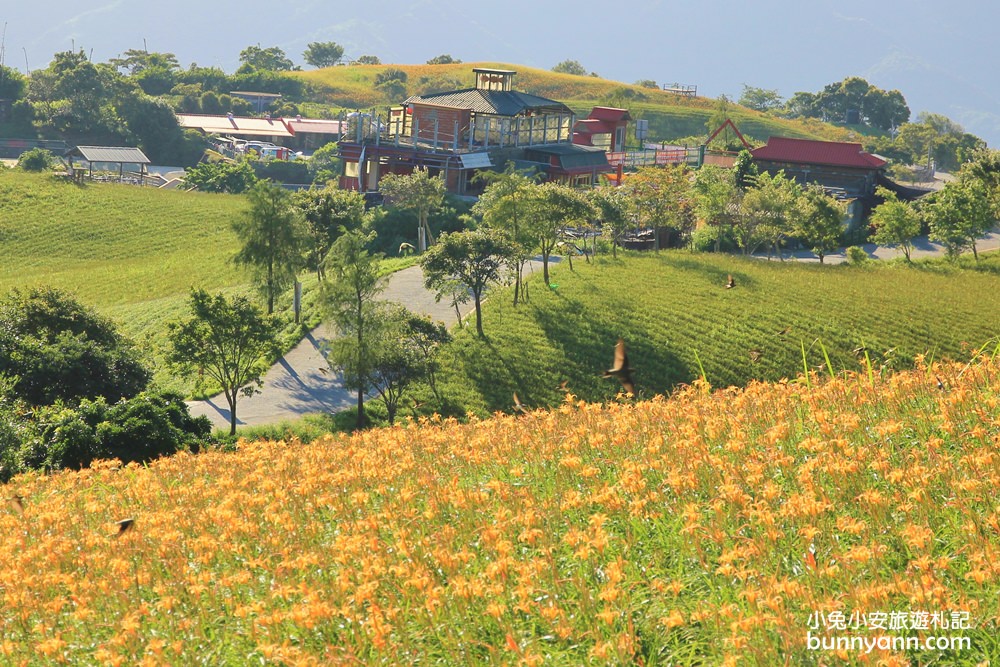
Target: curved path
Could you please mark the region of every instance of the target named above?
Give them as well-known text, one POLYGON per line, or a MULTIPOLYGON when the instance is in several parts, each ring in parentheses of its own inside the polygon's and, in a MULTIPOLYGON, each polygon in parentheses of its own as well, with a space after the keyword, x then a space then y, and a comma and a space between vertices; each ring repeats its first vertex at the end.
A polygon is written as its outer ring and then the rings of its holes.
MULTIPOLYGON (((323 343, 331 339, 335 333, 325 324, 310 332, 300 343, 277 361, 264 377, 260 393, 239 399, 237 409, 237 425, 263 425, 298 419, 307 414, 339 412, 355 405, 356 396, 344 388, 339 374, 329 368, 322 351, 323 343)), ((419 266, 413 266, 390 275, 380 299, 401 303, 414 312, 427 315, 450 326, 458 321, 454 307, 435 301, 433 293, 423 287, 423 275, 419 266)), ((192 415, 207 415, 216 428, 229 428, 230 412, 224 396, 220 394, 209 399, 188 402, 192 415)), ((943 255, 943 248, 924 237, 917 237, 911 255, 914 259, 943 255)), ((903 255, 899 249, 865 244, 863 248, 873 259, 890 259, 903 255)), ((1000 228, 996 228, 977 243, 977 251, 1000 250, 1000 228)), ((818 257, 809 251, 785 253, 785 258, 808 262, 819 262, 818 257)), ((846 250, 842 248, 837 252, 826 255, 824 262, 834 264, 846 261, 846 250)), ((471 301, 461 305, 463 318, 471 312, 473 305, 471 301)), ((541 266, 541 261, 531 261, 526 267, 527 274, 541 266)), ((549 260, 557 263, 560 258, 554 257, 549 260)), ((760 258, 767 258, 762 254, 756 254, 760 258)))
MULTIPOLYGON (((323 344, 336 334, 326 323, 307 333, 303 340, 274 364, 265 375, 260 392, 250 397, 239 397, 237 405, 237 426, 273 424, 298 419, 306 414, 339 412, 356 405, 356 394, 344 388, 340 374, 329 368, 323 353, 323 344)), ((442 302, 436 302, 433 293, 424 287, 422 270, 418 265, 390 274, 380 300, 399 302, 414 312, 426 315, 451 327, 459 320, 454 307, 442 302)), ((230 428, 230 411, 224 395, 220 394, 209 399, 187 402, 193 416, 207 415, 215 428, 230 428)), ((460 305, 463 318, 472 311, 474 304, 470 301, 460 305)), ((534 270, 530 261, 525 273, 534 270)))

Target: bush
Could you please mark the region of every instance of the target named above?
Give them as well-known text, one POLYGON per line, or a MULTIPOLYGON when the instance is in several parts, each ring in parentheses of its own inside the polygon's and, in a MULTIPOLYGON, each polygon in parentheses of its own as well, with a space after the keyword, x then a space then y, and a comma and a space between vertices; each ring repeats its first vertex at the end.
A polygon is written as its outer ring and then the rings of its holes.
POLYGON ((35 148, 24 152, 20 156, 17 165, 21 170, 32 172, 41 172, 51 170, 55 162, 55 156, 48 150, 41 148, 35 148))
POLYGON ((111 321, 84 307, 67 294, 50 288, 36 288, 25 292, 15 289, 0 303, 0 372, 12 378, 14 395, 31 405, 45 405, 60 401, 71 402, 81 398, 105 397, 111 400, 133 396, 145 389, 151 377, 131 343, 118 333, 111 321))
POLYGON ((98 459, 117 459, 125 463, 133 462, 142 463, 185 449, 197 451, 211 430, 211 422, 205 417, 192 418, 181 395, 170 393, 142 393, 130 399, 125 399, 109 405, 103 397, 92 400, 86 399, 74 407, 61 402, 36 408, 25 419, 21 415, 19 428, 10 407, 0 409, 0 482, 6 481, 10 476, 30 470, 53 471, 67 468, 79 469, 98 459))
POLYGON ((184 180, 186 184, 194 187, 203 192, 241 194, 251 189, 259 180, 252 165, 247 161, 232 162, 222 161, 216 163, 204 162, 186 170, 184 180))
POLYGON ((701 252, 710 252, 715 250, 716 241, 721 232, 720 251, 727 252, 731 252, 739 250, 739 245, 733 236, 730 229, 720 229, 719 227, 710 225, 704 225, 693 232, 691 236, 691 243, 694 250, 701 252))
POLYGON ((848 262, 852 265, 859 265, 864 264, 870 261, 870 257, 864 249, 859 246, 849 246, 846 251, 846 255, 848 262))
POLYGON ((251 162, 254 172, 259 179, 268 179, 279 183, 300 184, 309 184, 313 181, 309 169, 309 163, 304 160, 256 160, 251 162))

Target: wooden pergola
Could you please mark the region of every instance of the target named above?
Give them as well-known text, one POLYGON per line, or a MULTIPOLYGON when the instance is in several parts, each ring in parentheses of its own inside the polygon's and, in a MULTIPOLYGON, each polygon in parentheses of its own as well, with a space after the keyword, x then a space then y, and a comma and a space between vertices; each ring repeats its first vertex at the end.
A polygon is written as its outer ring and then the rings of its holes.
POLYGON ((90 178, 94 178, 94 164, 118 164, 118 180, 123 181, 125 177, 125 165, 137 165, 138 180, 143 183, 147 175, 147 166, 151 164, 150 160, 139 148, 127 147, 111 147, 77 146, 67 151, 64 155, 68 160, 70 168, 76 172, 75 159, 86 163, 86 168, 90 178))

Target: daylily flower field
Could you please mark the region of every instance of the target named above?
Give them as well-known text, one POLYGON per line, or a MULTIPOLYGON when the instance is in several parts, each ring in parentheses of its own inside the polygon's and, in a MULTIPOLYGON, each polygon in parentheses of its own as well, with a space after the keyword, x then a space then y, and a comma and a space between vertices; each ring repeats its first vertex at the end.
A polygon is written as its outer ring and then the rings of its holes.
POLYGON ((241 442, 236 451, 176 455, 139 468, 105 461, 78 472, 17 477, 2 490, 9 500, 0 511, 0 665, 636 664, 641 665, 978 665, 1000 655, 1000 365, 984 359, 971 364, 919 363, 916 370, 884 375, 842 374, 713 391, 701 382, 645 402, 580 403, 570 394, 559 409, 463 422, 435 419, 312 442, 241 442), (934 636, 961 639, 953 649, 922 643, 934 636), (861 637, 854 647, 822 647, 821 641, 861 637))

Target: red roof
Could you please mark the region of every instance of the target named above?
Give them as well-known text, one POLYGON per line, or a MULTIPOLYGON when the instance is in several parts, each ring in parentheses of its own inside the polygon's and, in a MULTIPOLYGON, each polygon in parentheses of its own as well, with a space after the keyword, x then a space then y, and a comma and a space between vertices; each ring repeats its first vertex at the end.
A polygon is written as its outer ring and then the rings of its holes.
POLYGON ((864 151, 859 143, 836 142, 796 139, 781 137, 770 137, 767 144, 750 152, 754 159, 767 161, 847 167, 865 169, 879 169, 888 163, 884 160, 864 151))
POLYGON ((613 123, 631 120, 628 110, 624 109, 597 106, 592 108, 590 113, 588 119, 598 120, 613 123))

